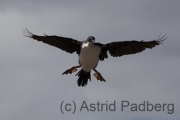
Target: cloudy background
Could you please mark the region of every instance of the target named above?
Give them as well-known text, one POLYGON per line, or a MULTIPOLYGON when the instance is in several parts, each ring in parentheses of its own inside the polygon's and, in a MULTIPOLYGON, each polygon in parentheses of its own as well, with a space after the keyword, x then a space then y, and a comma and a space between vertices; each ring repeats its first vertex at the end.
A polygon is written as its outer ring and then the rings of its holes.
POLYGON ((91 120, 95 119, 102 120, 157 120, 161 119, 166 120, 180 120, 180 97, 179 93, 180 77, 180 21, 180 1, 178 0, 152 0, 117 0, 111 1, 105 0, 97 1, 93 0, 89 1, 78 0, 74 1, 50 0, 33 0, 29 1, 19 0, 0 0, 0 38, 1 42, 0 47, 0 120, 43 120, 47 119, 58 120, 62 119, 85 120, 91 120), (77 76, 73 75, 60 75, 67 69, 78 64, 78 56, 75 54, 69 54, 54 47, 30 39, 23 36, 22 29, 27 28, 32 32, 39 35, 45 33, 49 35, 55 35, 74 38, 78 40, 85 40, 88 36, 92 35, 96 37, 96 41, 103 43, 107 43, 113 41, 136 40, 152 40, 157 38, 161 34, 167 34, 168 38, 163 44, 152 49, 148 49, 139 54, 124 56, 120 58, 116 58, 110 57, 104 61, 99 63, 97 70, 99 70, 107 82, 103 83, 95 79, 92 72, 92 80, 87 86, 82 88, 77 86, 77 76), (126 100, 132 103, 140 104, 144 101, 148 101, 153 104, 174 103, 174 114, 169 114, 166 106, 164 111, 158 112, 154 110, 151 112, 132 112, 129 107, 121 112, 121 101, 126 100), (79 110, 84 99, 88 104, 97 102, 110 104, 116 101, 116 111, 88 112, 84 109, 80 112, 79 110), (69 103, 75 102, 77 106, 77 110, 75 114, 66 111, 63 115, 60 110, 60 105, 62 101, 69 103))

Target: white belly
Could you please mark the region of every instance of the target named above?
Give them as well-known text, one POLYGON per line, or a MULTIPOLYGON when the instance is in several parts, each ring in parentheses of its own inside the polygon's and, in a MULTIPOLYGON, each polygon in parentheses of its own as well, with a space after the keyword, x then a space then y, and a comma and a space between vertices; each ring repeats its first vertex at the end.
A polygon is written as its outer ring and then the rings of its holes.
POLYGON ((89 43, 84 43, 82 46, 80 56, 79 54, 79 59, 80 65, 81 65, 83 70, 87 72, 88 72, 92 71, 90 70, 96 67, 99 61, 99 55, 101 51, 101 48, 97 46, 93 45, 94 44, 87 42, 89 43))

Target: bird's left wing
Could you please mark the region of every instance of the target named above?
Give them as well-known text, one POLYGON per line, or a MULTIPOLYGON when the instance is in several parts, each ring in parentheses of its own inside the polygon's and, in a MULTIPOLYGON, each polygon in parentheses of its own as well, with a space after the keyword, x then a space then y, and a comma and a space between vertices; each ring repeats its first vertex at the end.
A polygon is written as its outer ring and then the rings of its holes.
POLYGON ((72 53, 77 52, 75 53, 80 54, 80 50, 81 48, 82 42, 81 42, 77 40, 75 40, 71 38, 56 36, 49 36, 44 34, 44 36, 39 36, 32 33, 26 29, 24 29, 23 32, 24 33, 26 34, 24 36, 32 38, 38 41, 40 41, 47 44, 51 45, 60 49, 69 53, 72 53))
POLYGON ((114 42, 108 43, 103 46, 102 46, 101 50, 101 54, 99 56, 100 60, 104 60, 104 58, 108 58, 107 51, 109 51, 110 55, 114 57, 121 57, 119 56, 134 54, 139 53, 146 49, 147 48, 151 49, 152 48, 156 46, 157 45, 162 44, 160 43, 166 39, 168 38, 164 35, 163 37, 159 38, 159 36, 156 40, 150 41, 148 41, 146 42, 142 40, 143 41, 135 41, 137 40, 129 41, 124 41, 114 42))

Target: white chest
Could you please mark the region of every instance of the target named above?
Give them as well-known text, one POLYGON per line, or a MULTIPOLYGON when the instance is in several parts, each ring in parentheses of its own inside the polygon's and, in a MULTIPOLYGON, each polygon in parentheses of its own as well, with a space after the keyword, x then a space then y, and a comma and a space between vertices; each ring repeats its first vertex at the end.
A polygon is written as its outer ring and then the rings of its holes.
POLYGON ((82 65, 83 69, 87 71, 87 72, 94 68, 98 64, 99 60, 99 55, 101 51, 101 48, 97 46, 96 46, 93 44, 89 42, 85 43, 83 43, 81 50, 81 52, 79 56, 79 60, 81 65, 82 65))

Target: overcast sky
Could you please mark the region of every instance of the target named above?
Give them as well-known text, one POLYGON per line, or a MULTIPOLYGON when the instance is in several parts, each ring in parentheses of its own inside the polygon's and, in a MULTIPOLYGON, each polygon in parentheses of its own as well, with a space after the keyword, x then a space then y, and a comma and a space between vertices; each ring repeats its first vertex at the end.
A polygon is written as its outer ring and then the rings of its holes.
MULTIPOLYGON (((180 21, 180 1, 178 0, 116 0, 112 1, 108 0, 90 1, 79 0, 73 1, 63 0, 33 0, 29 1, 19 0, 0 0, 0 38, 1 42, 0 47, 0 116, 0 120, 58 120, 62 119, 83 120, 121 120, 157 120, 161 119, 166 120, 180 120, 180 97, 179 93, 180 89, 180 21), (102 75, 106 79, 106 83, 97 81, 93 75, 93 70, 91 74, 92 81, 85 87, 77 87, 77 81, 78 77, 74 74, 70 75, 62 75, 63 72, 70 67, 78 65, 78 58, 77 54, 69 54, 59 49, 23 36, 22 29, 26 28, 33 33, 40 35, 44 33, 48 35, 55 35, 73 38, 79 40, 86 40, 88 36, 94 35, 97 42, 106 43, 114 41, 137 40, 144 40, 148 41, 156 39, 160 34, 169 36, 162 44, 152 49, 148 49, 138 54, 114 58, 109 55, 109 58, 98 64, 97 69, 102 75), (131 111, 130 106, 125 108, 123 112, 121 109, 121 102, 124 100, 129 101, 130 104, 134 103, 138 105, 144 101, 148 101, 154 105, 158 103, 162 105, 171 103, 175 105, 173 114, 168 114, 167 106, 162 111, 139 111, 135 112, 131 111), (92 103, 96 104, 97 102, 109 104, 116 102, 116 110, 113 112, 104 110, 102 111, 88 111, 85 109, 79 111, 84 100, 88 106, 92 103), (75 102, 77 109, 75 113, 63 111, 65 114, 61 114, 60 106, 63 100, 63 104, 75 102)), ((69 109, 74 106, 68 106, 69 109)))

